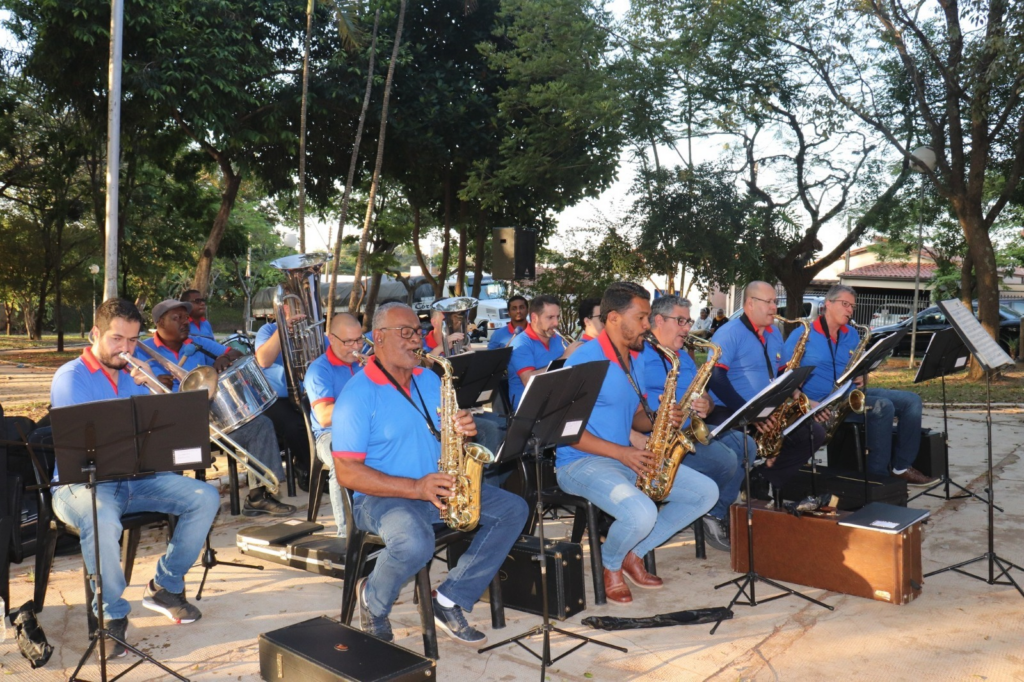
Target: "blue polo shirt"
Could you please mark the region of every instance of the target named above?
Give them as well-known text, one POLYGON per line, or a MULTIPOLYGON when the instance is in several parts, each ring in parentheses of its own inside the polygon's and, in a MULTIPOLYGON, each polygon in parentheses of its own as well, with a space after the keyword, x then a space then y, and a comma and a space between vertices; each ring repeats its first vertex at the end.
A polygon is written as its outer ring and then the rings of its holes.
MULTIPOLYGON (((625 446, 630 444, 629 437, 634 415, 640 403, 640 399, 633 388, 617 356, 607 333, 603 331, 596 339, 580 346, 567 360, 566 366, 573 366, 591 362, 608 360, 610 364, 595 405, 585 429, 593 435, 606 441, 625 446)), ((561 467, 585 457, 599 456, 584 452, 571 446, 559 446, 556 451, 556 466, 561 467)), ((644 363, 639 360, 639 354, 631 350, 630 371, 640 391, 645 386, 644 363)))
MULTIPOLYGON (((210 339, 199 337, 194 338, 190 337, 184 341, 179 351, 175 352, 165 345, 158 335, 154 336, 141 342, 171 362, 180 366, 186 371, 190 371, 200 366, 212 366, 216 358, 228 352, 228 348, 210 339), (216 356, 211 358, 206 353, 216 356), (205 353, 198 349, 204 349, 205 353)), ((159 362, 154 359, 149 359, 150 367, 157 376, 170 374, 159 362)), ((175 379, 171 390, 177 391, 179 387, 179 381, 175 379)))
MULTIPOLYGON (((146 395, 151 392, 145 386, 136 384, 127 368, 117 373, 116 384, 103 369, 93 354, 91 348, 86 348, 80 357, 61 366, 54 374, 51 385, 51 407, 58 408, 98 401, 130 397, 134 395, 146 395)), ((56 464, 53 479, 57 480, 56 464)))
POLYGON ((198 320, 194 318, 190 318, 190 337, 203 337, 211 340, 215 339, 211 324, 206 317, 198 320))
MULTIPOLYGON (((343 361, 335 355, 332 349, 329 345, 325 353, 314 361, 308 366, 303 382, 311 407, 321 404, 333 405, 348 381, 358 373, 362 367, 357 363, 350 364, 343 361)), ((317 420, 315 411, 310 410, 311 422, 315 439, 330 428, 321 425, 317 420)))
POLYGON ((414 369, 409 395, 416 407, 391 383, 375 363, 371 363, 348 382, 336 401, 332 419, 332 453, 335 458, 360 460, 369 467, 391 476, 419 479, 428 474, 437 472, 440 444, 426 424, 420 401, 421 396, 436 429, 440 430, 440 379, 432 372, 419 367, 414 369))
MULTIPOLYGON (((743 313, 739 318, 731 320, 716 331, 713 342, 721 347, 722 354, 716 366, 725 370, 734 389, 745 400, 749 400, 772 381, 778 375, 778 368, 782 361, 783 341, 781 333, 774 325, 754 330, 743 313)), ((717 406, 726 405, 712 391, 712 396, 717 406)))
MULTIPOLYGON (((847 325, 843 325, 839 328, 836 341, 832 341, 825 331, 821 316, 812 323, 804 355, 800 362, 800 366, 813 366, 814 370, 802 387, 802 391, 813 401, 820 401, 832 392, 835 382, 843 373, 859 341, 859 335, 847 325)), ((785 344, 782 359, 784 363, 788 363, 801 335, 798 330, 790 335, 785 344)))
POLYGON ((492 350, 505 348, 513 337, 518 333, 522 333, 520 328, 516 327, 510 323, 503 327, 497 328, 491 333, 488 343, 487 349, 492 350))
MULTIPOLYGON (((283 362, 282 353, 279 352, 273 364, 267 368, 261 368, 268 381, 279 397, 288 398, 287 378, 283 362)), ((255 340, 255 349, 257 350, 273 336, 277 333, 277 326, 276 322, 271 322, 262 326, 258 331, 255 340)))
POLYGON ((522 373, 545 368, 550 362, 561 357, 565 349, 561 336, 557 336, 549 341, 542 340, 536 333, 531 326, 527 325, 524 332, 517 335, 512 344, 512 352, 508 366, 509 392, 514 408, 518 406, 519 401, 525 388, 521 377, 522 373))
MULTIPOLYGON (((648 343, 644 343, 644 351, 640 355, 640 362, 644 363, 645 392, 648 396, 648 402, 651 409, 657 412, 659 408, 666 378, 671 365, 655 348, 648 343)), ((688 354, 681 350, 677 352, 680 362, 676 392, 676 403, 682 403, 685 392, 696 375, 697 369, 695 364, 688 354)), ((684 427, 690 422, 687 420, 684 427)))

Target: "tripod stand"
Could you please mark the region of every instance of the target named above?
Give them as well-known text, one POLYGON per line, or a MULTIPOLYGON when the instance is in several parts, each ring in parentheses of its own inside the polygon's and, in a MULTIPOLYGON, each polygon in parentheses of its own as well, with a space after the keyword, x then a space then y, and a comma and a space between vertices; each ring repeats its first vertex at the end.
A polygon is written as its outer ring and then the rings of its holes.
MULTIPOLYGON (((210 570, 218 565, 225 565, 256 570, 264 570, 264 566, 231 561, 220 561, 217 557, 217 553, 212 547, 211 539, 213 527, 207 533, 205 543, 205 547, 198 563, 205 569, 196 596, 197 601, 201 601, 203 591, 208 574, 210 570)), ((196 471, 196 476, 197 480, 205 480, 205 471, 196 471)))

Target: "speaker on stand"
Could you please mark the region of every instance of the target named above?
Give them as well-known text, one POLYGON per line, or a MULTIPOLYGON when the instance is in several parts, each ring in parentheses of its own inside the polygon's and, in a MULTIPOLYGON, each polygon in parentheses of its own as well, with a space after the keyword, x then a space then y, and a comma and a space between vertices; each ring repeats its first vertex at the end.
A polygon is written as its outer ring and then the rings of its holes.
POLYGON ((514 281, 534 279, 536 274, 536 232, 523 228, 494 228, 492 234, 492 277, 497 280, 509 280, 514 281))

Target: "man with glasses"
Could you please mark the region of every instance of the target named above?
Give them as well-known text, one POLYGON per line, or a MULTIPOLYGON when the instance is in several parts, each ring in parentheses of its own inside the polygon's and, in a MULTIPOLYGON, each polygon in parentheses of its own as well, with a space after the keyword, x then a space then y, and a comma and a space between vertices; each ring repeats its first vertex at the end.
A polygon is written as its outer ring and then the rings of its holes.
POLYGON ((345 535, 345 518, 341 490, 337 480, 331 446, 331 427, 335 403, 348 381, 362 369, 357 354, 364 342, 361 325, 355 317, 348 313, 337 313, 332 317, 326 352, 308 366, 303 382, 311 408, 311 423, 314 435, 316 455, 330 471, 329 484, 330 499, 339 537, 345 535))
MULTIPOLYGON (((774 286, 762 281, 753 281, 744 288, 743 314, 723 325, 714 335, 713 340, 721 349, 721 356, 713 372, 709 388, 717 407, 709 418, 709 423, 720 424, 776 378, 783 363, 783 341, 781 332, 774 324, 774 316, 779 309, 774 286)), ((813 421, 808 428, 800 428, 785 438, 779 455, 758 468, 760 475, 772 485, 777 501, 781 501, 780 490, 825 442, 825 432, 820 423, 813 421)), ((754 426, 757 432, 764 432, 769 426, 765 421, 754 426)))
MULTIPOLYGON (((877 388, 865 388, 865 376, 854 378, 855 385, 865 392, 867 411, 866 445, 868 450, 867 467, 870 474, 885 477, 891 474, 904 480, 911 486, 927 486, 939 480, 928 476, 911 466, 918 454, 921 437, 922 403, 920 396, 912 392, 877 388), (894 417, 897 421, 895 448, 892 439, 894 417)), ((856 294, 851 287, 836 284, 826 293, 823 314, 814 321, 801 364, 816 367, 803 387, 803 391, 811 401, 820 401, 831 393, 836 381, 844 372, 860 339, 857 331, 849 326, 855 312, 856 294)), ((791 357, 796 343, 794 334, 786 343, 783 355, 785 362, 791 357)), ((866 416, 853 414, 846 421, 863 423, 866 416)))
MULTIPOLYGON (((728 512, 730 505, 736 501, 745 473, 742 461, 744 452, 743 435, 736 431, 729 431, 707 445, 694 441, 695 451, 684 458, 682 464, 714 480, 719 492, 717 503, 703 518, 707 543, 720 551, 730 551, 728 512)), ((691 302, 673 294, 655 299, 651 307, 650 321, 652 332, 660 344, 676 352, 680 363, 675 400, 685 409, 691 406, 683 403, 688 394, 688 388, 696 375, 697 368, 690 355, 682 350, 693 323, 690 317, 691 302)), ((640 358, 644 364, 645 387, 651 409, 656 411, 660 404, 670 364, 651 344, 645 343, 640 358)), ((714 409, 714 404, 705 391, 692 405, 697 415, 703 419, 714 409)), ((756 449, 753 439, 747 437, 747 455, 753 461, 756 449)))
POLYGON ((200 291, 193 289, 189 289, 182 293, 180 297, 180 301, 190 303, 192 307, 190 313, 190 333, 193 338, 200 337, 214 340, 214 335, 211 324, 207 318, 207 309, 206 300, 202 295, 200 291))
POLYGON ((604 328, 604 324, 601 321, 601 300, 597 298, 587 298, 580 303, 578 312, 579 316, 579 323, 582 331, 579 341, 584 342, 596 339, 604 328))
POLYGON ((519 294, 508 299, 509 322, 506 326, 495 329, 491 334, 487 346, 488 350, 500 349, 509 345, 513 337, 522 332, 527 324, 528 300, 519 294))
MULTIPOLYGON (((443 427, 454 427, 470 441, 477 434, 473 417, 467 410, 458 410, 453 424, 442 425, 439 420, 441 383, 437 375, 420 367, 419 320, 410 307, 400 303, 386 303, 376 310, 373 320, 375 354, 364 370, 351 379, 336 401, 333 414, 332 449, 339 484, 353 491, 353 519, 358 528, 380 535, 385 544, 371 574, 356 585, 361 629, 387 642, 394 639, 388 615, 404 584, 432 560, 435 549, 435 528, 439 527, 442 499, 451 496, 454 478, 438 471, 443 427)), ((482 486, 479 527, 470 545, 432 597, 436 626, 461 643, 477 646, 487 640, 485 634, 468 624, 463 612, 472 610, 522 531, 529 511, 524 499, 493 486, 482 486)))

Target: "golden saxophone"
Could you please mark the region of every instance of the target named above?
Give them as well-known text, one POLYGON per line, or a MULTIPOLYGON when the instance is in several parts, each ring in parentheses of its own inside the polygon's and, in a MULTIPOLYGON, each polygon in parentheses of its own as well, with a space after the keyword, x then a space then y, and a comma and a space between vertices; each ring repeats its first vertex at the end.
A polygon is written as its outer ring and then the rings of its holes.
MULTIPOLYGON (((773 459, 779 455, 782 447, 784 429, 804 414, 810 409, 810 404, 806 395, 801 392, 797 398, 789 397, 773 411, 767 420, 772 426, 766 430, 757 434, 755 438, 757 449, 757 456, 764 459, 773 459)), ((788 320, 778 315, 774 316, 776 322, 802 325, 801 337, 795 347, 791 358, 787 364, 787 369, 794 369, 798 368, 805 352, 811 329, 810 323, 806 319, 788 320)))
MULTIPOLYGON (((858 389, 854 389, 848 394, 847 399, 842 401, 830 411, 830 418, 824 425, 826 432, 826 442, 830 442, 840 424, 844 421, 850 413, 862 414, 865 409, 865 402, 866 398, 864 392, 858 389)), ((863 333, 861 340, 851 354, 850 359, 844 369, 843 374, 851 368, 862 356, 872 336, 870 327, 856 324, 852 320, 848 323, 859 332, 863 333)), ((833 391, 839 386, 833 385, 833 391)))
POLYGON ((643 337, 672 365, 667 373, 661 400, 645 449, 653 454, 653 462, 647 472, 638 475, 635 486, 655 501, 661 501, 669 494, 679 465, 686 454, 694 450, 693 444, 685 441, 678 430, 671 424, 670 413, 676 402, 675 396, 680 362, 677 353, 659 343, 653 333, 647 332, 643 337))
POLYGON ((452 529, 467 532, 475 529, 479 521, 483 467, 496 459, 494 455, 488 448, 476 443, 465 443, 465 437, 455 428, 455 417, 459 410, 453 382, 453 370, 450 362, 443 358, 431 356, 421 349, 417 349, 416 354, 424 361, 438 363, 443 370, 440 406, 441 440, 441 452, 438 464, 438 471, 452 476, 455 480, 450 496, 443 499, 444 505, 440 514, 442 520, 452 529))

